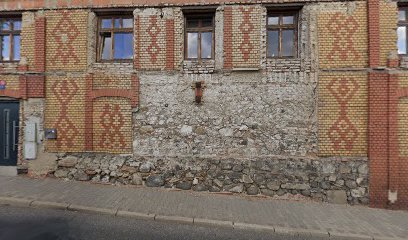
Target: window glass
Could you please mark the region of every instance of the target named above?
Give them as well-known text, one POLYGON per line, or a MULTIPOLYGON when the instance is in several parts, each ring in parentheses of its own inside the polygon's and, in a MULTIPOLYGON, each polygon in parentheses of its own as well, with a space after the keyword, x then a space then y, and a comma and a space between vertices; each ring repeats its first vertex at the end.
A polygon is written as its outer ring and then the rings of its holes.
POLYGON ((279 23, 279 17, 272 16, 274 17, 268 17, 268 25, 278 25, 279 23))
POLYGON ((13 60, 20 60, 20 44, 21 44, 20 42, 21 38, 20 40, 20 35, 14 35, 14 41, 13 46, 14 44, 13 54, 14 56, 13 60))
POLYGON ((191 59, 194 58, 198 58, 198 33, 188 33, 187 37, 188 45, 188 52, 187 57, 191 59))
POLYGON ((199 20, 195 19, 191 19, 187 20, 187 27, 190 28, 194 28, 199 26, 199 20))
POLYGON ((114 19, 114 28, 120 28, 121 27, 120 24, 120 19, 114 19))
POLYGON ((283 16, 283 24, 293 24, 294 22, 294 17, 292 16, 283 16))
POLYGON ((203 32, 201 35, 201 56, 202 58, 206 58, 208 59, 212 58, 212 32, 203 32))
POLYGON ((103 29, 104 28, 112 28, 112 19, 102 19, 101 24, 103 29))
POLYGON ((397 43, 398 47, 398 54, 407 54, 407 42, 406 35, 407 37, 406 30, 406 26, 401 26, 397 28, 398 39, 397 43))
POLYGON ((102 58, 103 60, 107 60, 110 59, 112 50, 111 48, 112 44, 112 39, 110 35, 104 35, 106 36, 102 36, 102 58))
POLYGON ((132 59, 133 57, 133 37, 131 33, 115 33, 114 36, 114 58, 117 59, 132 59))
POLYGON ((13 29, 16 30, 21 30, 21 21, 14 21, 13 24, 13 29))
POLYGON ((404 10, 399 10, 399 21, 405 21, 406 19, 406 11, 404 10))
POLYGON ((5 20, 4 20, 1 25, 1 30, 11 30, 11 21, 5 20))
POLYGON ((268 57, 276 57, 280 55, 278 55, 279 47, 279 31, 268 31, 268 48, 267 46, 268 53, 268 57))
POLYGON ((213 23, 212 18, 207 18, 209 19, 203 19, 202 22, 202 27, 212 27, 213 25, 213 23))
POLYGON ((133 19, 131 18, 127 18, 129 19, 123 19, 123 28, 133 28, 133 19))
POLYGON ((289 56, 293 56, 294 42, 294 30, 283 30, 282 33, 282 56, 286 56, 285 57, 289 56))
POLYGON ((10 48, 11 44, 10 41, 10 37, 8 36, 2 36, 2 60, 5 61, 10 61, 10 48))

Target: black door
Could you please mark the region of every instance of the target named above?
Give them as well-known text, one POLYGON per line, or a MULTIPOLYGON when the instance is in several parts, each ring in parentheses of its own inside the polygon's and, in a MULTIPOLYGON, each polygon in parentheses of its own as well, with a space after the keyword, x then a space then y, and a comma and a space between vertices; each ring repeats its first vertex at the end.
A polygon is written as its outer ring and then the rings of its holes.
POLYGON ((0 166, 17 166, 17 156, 19 129, 19 102, 0 102, 0 166))

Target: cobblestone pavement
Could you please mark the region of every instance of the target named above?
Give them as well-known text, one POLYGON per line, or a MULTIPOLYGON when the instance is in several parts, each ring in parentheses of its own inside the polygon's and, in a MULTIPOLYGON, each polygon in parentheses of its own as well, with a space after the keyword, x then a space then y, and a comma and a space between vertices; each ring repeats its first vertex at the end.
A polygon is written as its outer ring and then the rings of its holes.
POLYGON ((308 234, 335 239, 408 239, 408 212, 373 209, 365 207, 308 202, 282 201, 265 198, 236 196, 149 188, 143 187, 101 185, 84 182, 63 181, 54 179, 33 179, 20 176, 16 177, 0 177, 0 204, 25 205, 43 207, 65 208, 73 210, 93 211, 116 215, 150 218, 157 220, 187 222, 202 224, 224 225, 236 228, 255 228, 280 232, 308 234))

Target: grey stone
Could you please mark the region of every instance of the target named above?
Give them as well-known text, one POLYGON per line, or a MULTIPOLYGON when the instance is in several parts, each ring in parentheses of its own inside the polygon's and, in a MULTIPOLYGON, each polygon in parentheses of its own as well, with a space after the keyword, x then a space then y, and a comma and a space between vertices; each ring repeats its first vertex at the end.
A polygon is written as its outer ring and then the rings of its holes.
POLYGON ((78 162, 78 158, 73 156, 68 156, 63 159, 58 161, 58 166, 61 167, 68 167, 66 168, 74 167, 78 162))
POLYGON ((251 185, 248 189, 247 187, 247 191, 246 189, 248 195, 255 195, 259 194, 259 188, 255 185, 251 185))
POLYGON ((188 136, 192 134, 193 130, 192 126, 184 125, 183 125, 180 130, 181 135, 186 136, 188 136))
POLYGON ((54 176, 58 178, 66 178, 68 176, 69 170, 63 169, 59 169, 54 172, 54 176))
POLYGON ((224 170, 231 170, 233 167, 231 163, 229 162, 225 162, 221 163, 221 169, 224 170))
POLYGON ((164 180, 162 176, 160 175, 154 175, 147 177, 146 182, 146 186, 151 187, 160 187, 164 185, 164 180))
POLYGON ((132 184, 137 185, 141 185, 143 184, 143 180, 141 175, 138 173, 136 173, 132 175, 132 184))
POLYGON ((232 185, 226 186, 225 189, 230 192, 237 193, 242 193, 244 189, 244 185, 242 184, 234 184, 232 185))
POLYGON ((79 171, 74 174, 74 179, 80 181, 87 181, 89 180, 89 176, 83 171, 79 171))
POLYGON ((243 166, 239 164, 237 165, 236 165, 231 169, 235 172, 242 172, 243 168, 243 166))
POLYGON ((266 187, 267 185, 267 188, 271 190, 276 191, 280 189, 280 185, 281 185, 280 181, 274 180, 275 181, 271 181, 267 182, 266 187))
POLYGON ((229 128, 223 128, 219 130, 219 132, 222 136, 227 137, 232 137, 234 132, 233 129, 229 128))
POLYGON ((221 189, 215 186, 210 186, 209 189, 210 192, 220 192, 221 190, 221 189))
POLYGON ((363 175, 367 175, 368 173, 368 165, 366 164, 361 164, 358 168, 358 173, 363 175))
POLYGON ((353 189, 357 187, 357 183, 353 180, 347 180, 345 183, 345 184, 348 188, 353 189))
POLYGON ((342 204, 347 204, 347 196, 346 191, 342 190, 330 190, 328 191, 327 192, 327 199, 329 203, 342 204))
POLYGON ((123 166, 121 169, 122 172, 126 172, 130 174, 136 173, 137 171, 138 170, 134 167, 128 166, 123 166))
POLYGON ((107 175, 106 175, 102 177, 101 180, 102 183, 109 183, 110 181, 110 177, 107 175))
POLYGON ((249 184, 253 183, 253 181, 250 176, 249 176, 245 174, 242 176, 242 180, 244 184, 245 183, 249 184))
POLYGON ((223 187, 223 183, 219 180, 218 179, 214 179, 213 182, 216 186, 220 188, 223 187))
POLYGON ((323 166, 322 170, 324 174, 326 174, 335 173, 336 169, 336 168, 333 164, 329 163, 325 163, 327 164, 323 164, 323 166))
POLYGON ((277 191, 276 190, 276 194, 279 196, 282 196, 287 193, 286 190, 280 189, 277 191))
POLYGON ((141 164, 143 165, 140 165, 139 171, 143 173, 149 173, 154 165, 152 163, 148 162, 145 163, 141 164))
POLYGON ((142 134, 149 134, 154 132, 154 128, 152 126, 148 125, 147 126, 143 126, 139 128, 139 132, 142 134))
POLYGON ((351 196, 354 198, 360 198, 365 196, 366 190, 365 188, 359 187, 356 189, 352 189, 351 192, 351 196))
POLYGON ((184 182, 180 182, 176 184, 176 188, 184 190, 190 190, 192 186, 192 182, 188 181, 182 181, 184 182))
POLYGON ((351 173, 352 170, 351 167, 350 167, 346 165, 340 165, 339 168, 339 172, 342 174, 346 174, 351 173))
POLYGON ((267 189, 262 189, 261 191, 263 195, 269 196, 272 197, 276 194, 275 191, 274 191, 267 189))
POLYGON ((301 193, 302 195, 310 197, 308 196, 311 196, 311 191, 309 190, 302 190, 301 193))
POLYGON ((330 175, 329 178, 330 183, 331 182, 335 182, 337 180, 337 176, 335 175, 330 175))
POLYGON ((362 186, 367 184, 367 182, 365 178, 359 177, 361 178, 357 178, 356 181, 359 186, 362 186))
POLYGON ((295 184, 291 183, 285 183, 287 184, 283 184, 282 183, 281 188, 293 190, 305 190, 310 189, 310 185, 306 184, 302 184, 298 183, 295 184))

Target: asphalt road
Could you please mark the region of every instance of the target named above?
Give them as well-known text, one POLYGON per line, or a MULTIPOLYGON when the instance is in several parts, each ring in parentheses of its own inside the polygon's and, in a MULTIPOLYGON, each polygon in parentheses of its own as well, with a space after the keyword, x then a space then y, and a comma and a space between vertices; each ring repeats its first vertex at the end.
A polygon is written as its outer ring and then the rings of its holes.
POLYGON ((170 240, 193 239, 195 240, 230 239, 238 240, 243 239, 293 240, 308 239, 318 239, 315 237, 311 237, 287 235, 278 235, 270 232, 262 231, 231 229, 233 228, 199 226, 195 225, 161 222, 150 220, 143 220, 132 218, 115 217, 107 215, 101 215, 59 210, 34 208, 19 208, 7 206, 0 206, 0 240, 49 240, 100 239, 153 239, 157 240, 162 239, 170 240))

